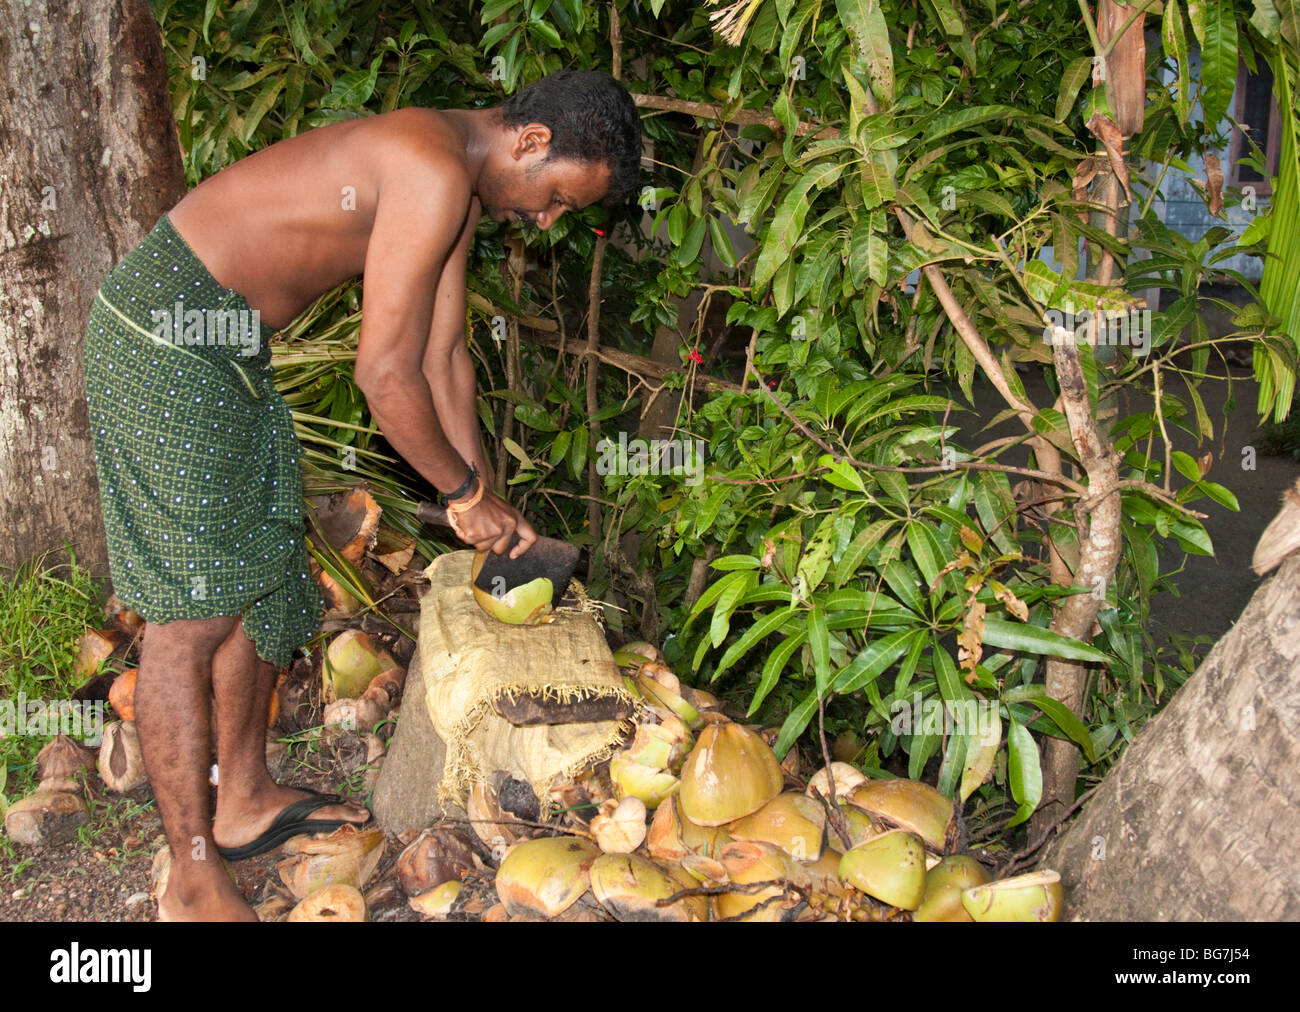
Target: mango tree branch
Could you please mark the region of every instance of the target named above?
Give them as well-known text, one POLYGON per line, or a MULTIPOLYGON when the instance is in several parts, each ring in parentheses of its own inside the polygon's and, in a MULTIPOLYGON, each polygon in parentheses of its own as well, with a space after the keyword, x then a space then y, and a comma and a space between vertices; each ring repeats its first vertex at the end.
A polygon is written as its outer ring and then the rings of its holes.
MULTIPOLYGON (((1089 501, 1076 507, 1076 519, 1088 528, 1085 536, 1081 531, 1078 582, 1094 592, 1068 596, 1059 605, 1051 625, 1054 632, 1088 642, 1114 573, 1123 547, 1121 529, 1122 509, 1119 474, 1120 459, 1095 423, 1075 343, 1068 341, 1053 345, 1054 362, 1069 430, 1088 480, 1089 501)), ((1042 800, 1033 820, 1040 832, 1073 802, 1080 758, 1075 744, 1049 737, 1044 741, 1042 800)), ((1077 716, 1082 716, 1087 670, 1083 664, 1059 658, 1048 658, 1046 674, 1047 695, 1065 704, 1077 716)))
MULTIPOLYGON (((1063 473, 1063 463, 1059 449, 1038 433, 1033 424, 1038 409, 1030 402, 1018 396, 1012 389, 1000 364, 984 338, 956 298, 938 266, 931 264, 923 268, 924 275, 931 285, 945 313, 958 335, 1006 403, 1014 410, 1031 435, 1028 441, 1043 472, 1059 475, 1063 473)), ((1050 569, 1054 583, 1065 586, 1071 582, 1071 572, 1051 539, 1047 537, 1050 569)), ((895 207, 895 213, 909 242, 912 237, 912 218, 901 208, 895 207)), ((1060 506, 1054 502, 1046 505, 1045 510, 1050 516, 1060 506)))
MULTIPOLYGON (((633 101, 638 107, 665 111, 677 112, 702 118, 741 126, 756 125, 766 126, 778 132, 784 132, 784 127, 774 114, 765 111, 734 109, 712 104, 644 93, 632 95, 633 101)), ((815 140, 835 136, 840 133, 839 127, 827 126, 811 121, 800 121, 795 130, 801 136, 816 131, 815 140)))

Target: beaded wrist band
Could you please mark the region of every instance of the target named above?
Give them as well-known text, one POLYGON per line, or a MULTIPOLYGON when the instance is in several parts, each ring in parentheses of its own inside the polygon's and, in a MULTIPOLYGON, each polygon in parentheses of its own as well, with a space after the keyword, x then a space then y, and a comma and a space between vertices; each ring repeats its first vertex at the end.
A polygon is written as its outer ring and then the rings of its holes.
POLYGON ((469 464, 466 479, 458 488, 449 493, 444 493, 442 496, 444 503, 449 506, 451 501, 466 495, 472 487, 475 480, 478 475, 477 469, 473 464, 469 464))

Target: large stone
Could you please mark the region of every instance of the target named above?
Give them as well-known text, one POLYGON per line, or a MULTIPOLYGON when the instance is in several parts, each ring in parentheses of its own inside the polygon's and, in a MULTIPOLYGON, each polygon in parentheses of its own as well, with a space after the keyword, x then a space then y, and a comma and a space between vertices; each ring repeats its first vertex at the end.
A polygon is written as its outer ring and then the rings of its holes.
POLYGON ((378 775, 372 805, 374 816, 384 830, 396 834, 408 829, 419 831, 441 818, 445 812, 436 799, 442 778, 446 752, 444 743, 434 729, 425 704, 426 691, 421 670, 419 645, 409 663, 401 708, 395 732, 378 775))

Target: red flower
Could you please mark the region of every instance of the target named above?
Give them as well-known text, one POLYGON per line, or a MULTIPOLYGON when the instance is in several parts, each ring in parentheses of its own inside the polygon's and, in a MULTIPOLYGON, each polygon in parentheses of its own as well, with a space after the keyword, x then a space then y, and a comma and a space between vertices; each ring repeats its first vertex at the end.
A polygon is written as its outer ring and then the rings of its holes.
POLYGON ((704 360, 697 348, 693 348, 686 356, 687 360, 697 365, 702 365, 704 360))

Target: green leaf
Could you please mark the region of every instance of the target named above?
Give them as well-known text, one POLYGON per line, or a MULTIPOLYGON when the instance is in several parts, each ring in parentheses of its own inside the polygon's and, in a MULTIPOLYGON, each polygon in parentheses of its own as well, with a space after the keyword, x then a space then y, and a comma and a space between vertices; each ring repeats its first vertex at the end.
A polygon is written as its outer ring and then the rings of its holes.
POLYGON ((843 489, 861 492, 865 492, 865 485, 854 467, 845 460, 836 461, 830 454, 822 454, 818 459, 819 465, 828 469, 823 478, 831 484, 843 489))
POLYGON ((806 695, 790 712, 782 726, 773 750, 779 759, 783 759, 791 746, 804 730, 818 709, 818 697, 815 690, 806 695))
MULTIPOLYGON (((1212 541, 1200 522, 1192 518, 1182 519, 1171 519, 1169 525, 1170 531, 1183 549, 1189 553, 1209 556, 1214 555, 1212 541)), ((1167 515, 1162 512, 1161 516, 1167 515)))
POLYGON ((1004 105, 994 105, 966 107, 936 116, 921 140, 924 147, 930 147, 939 139, 953 133, 973 127, 992 120, 1001 119, 1013 123, 1024 118, 1023 110, 1004 105))
POLYGON ((687 230, 680 246, 674 250, 672 255, 675 262, 681 266, 689 267, 695 265, 699 257, 707 227, 708 220, 704 218, 697 218, 687 230))
POLYGON ((545 44, 557 49, 563 48, 563 41, 557 30, 547 22, 530 20, 527 24, 528 31, 537 39, 545 44))
POLYGON ((836 694, 846 694, 856 691, 875 679, 888 667, 899 659, 909 648, 914 637, 927 634, 927 630, 907 629, 894 632, 875 640, 866 647, 847 665, 837 674, 832 687, 836 694))
POLYGON ((589 434, 587 425, 583 425, 574 430, 574 434, 570 444, 569 453, 570 472, 575 479, 579 478, 583 473, 585 468, 589 449, 589 434))
POLYGON ((718 258, 727 268, 734 269, 737 264, 737 259, 729 237, 721 221, 717 216, 712 215, 707 219, 711 245, 718 258))
POLYGON ((892 104, 894 96, 894 77, 892 51, 883 10, 878 0, 836 0, 836 6, 843 26, 854 43, 858 56, 865 60, 872 90, 883 105, 892 104))
POLYGON ((743 583, 747 586, 752 586, 751 581, 755 578, 753 571, 742 570, 730 573, 711 584, 701 595, 689 614, 683 627, 683 632, 688 629, 695 618, 716 601, 732 586, 739 583, 743 583))
POLYGON ((569 450, 571 441, 574 433, 568 429, 557 434, 551 445, 548 457, 549 462, 554 465, 564 460, 569 450))
POLYGON ((1191 482, 1199 483, 1201 479, 1199 468, 1195 460, 1189 455, 1182 451, 1175 450, 1172 454, 1172 461, 1176 470, 1191 482))
POLYGON ((369 68, 351 71, 338 78, 330 92, 320 100, 323 108, 349 109, 361 107, 369 100, 375 89, 382 57, 375 57, 369 68))
POLYGON ((890 156, 887 152, 869 151, 864 153, 860 166, 860 176, 864 206, 869 210, 879 207, 896 197, 896 184, 890 156))
POLYGON ((940 555, 940 545, 928 525, 921 521, 912 521, 907 526, 907 542, 913 558, 921 572, 927 590, 934 585, 935 580, 943 564, 940 555))
POLYGON ((557 432, 560 428, 558 424, 551 416, 550 412, 535 404, 518 404, 515 409, 515 418, 522 424, 535 430, 549 432, 557 432))
POLYGON ((824 519, 807 543, 798 564, 795 578, 807 588, 806 592, 811 595, 820 585, 830 564, 835 533, 834 514, 824 519))
POLYGON ((809 618, 809 642, 813 656, 817 690, 820 697, 825 698, 830 679, 830 646, 825 614, 820 604, 814 602, 809 618))
POLYGON ((945 33, 950 36, 960 36, 966 33, 965 26, 961 18, 949 0, 928 0, 935 12, 945 33))
POLYGON ((1196 486, 1213 501, 1222 506, 1235 512, 1239 512, 1240 508, 1237 498, 1234 493, 1223 486, 1213 482, 1203 481, 1196 486))
POLYGON ((777 609, 767 613, 745 631, 724 653, 711 677, 711 681, 715 680, 724 672, 746 655, 755 644, 787 623, 791 622, 798 616, 792 615, 788 609, 777 609))
POLYGON ((986 533, 991 532, 992 540, 1003 553, 1019 552, 1019 545, 1014 536, 1014 530, 1016 506, 1007 475, 1003 472, 980 471, 975 473, 973 480, 975 508, 986 533))
POLYGON ((886 582, 898 600, 905 606, 920 616, 925 610, 924 600, 913 578, 915 571, 898 560, 893 560, 885 566, 882 572, 886 582))
POLYGON ((936 680, 942 699, 955 703, 960 703, 966 700, 973 700, 975 696, 963 680, 948 651, 937 643, 932 646, 931 654, 936 680))
POLYGON ((782 200, 763 238, 761 251, 754 269, 753 285, 757 289, 769 283, 779 264, 789 263, 789 257, 803 238, 803 228, 814 190, 831 184, 838 179, 844 168, 843 164, 820 164, 801 176, 788 191, 782 200))
POLYGON ((1081 86, 1091 77, 1092 57, 1082 56, 1070 62, 1062 76, 1055 112, 1055 119, 1059 122, 1063 122, 1074 108, 1081 86))
POLYGON ((1236 83, 1238 67, 1237 34, 1233 4, 1227 0, 1192 0, 1188 4, 1188 11, 1193 30, 1201 50, 1201 104, 1206 124, 1213 129, 1217 128, 1227 111, 1236 83))
POLYGON ((834 578, 834 586, 838 589, 857 573, 870 551, 880 539, 894 525, 895 521, 888 519, 873 521, 858 534, 846 549, 837 565, 834 578))
POLYGON ((1185 124, 1189 117, 1191 109, 1190 78, 1187 45, 1181 8, 1178 0, 1166 0, 1162 21, 1162 38, 1165 55, 1174 59, 1177 65, 1177 94, 1174 99, 1174 109, 1179 122, 1185 124))
POLYGON ((1105 664, 1108 660, 1107 656, 1093 646, 1044 628, 1005 620, 990 616, 985 618, 984 641, 986 645, 1038 654, 1044 654, 1088 663, 1105 664))
POLYGON ((1042 711, 1060 730, 1081 747, 1089 763, 1097 762, 1091 737, 1085 727, 1064 703, 1044 695, 1027 696, 1023 701, 1042 711))
MULTIPOLYGON (((710 640, 713 647, 718 647, 725 638, 729 630, 731 616, 749 585, 749 581, 742 579, 729 586, 719 597, 714 609, 710 626, 710 640)), ((756 580, 756 576, 752 571, 741 573, 742 577, 748 577, 752 580, 756 580)))
POLYGON ((1007 829, 1023 822, 1031 815, 1041 800, 1042 778, 1038 749, 1031 733, 1013 718, 1009 718, 1008 743, 1008 774, 1012 796, 1020 804, 1017 813, 1007 825, 1007 829))
POLYGON ((753 555, 733 554, 715 559, 711 564, 711 568, 722 571, 728 571, 742 569, 756 569, 760 567, 760 560, 753 555))
POLYGON ((280 76, 265 85, 244 115, 240 138, 245 144, 249 144, 258 127, 265 116, 274 106, 276 100, 286 81, 286 77, 280 76))
POLYGON ((805 629, 786 637, 770 655, 764 666, 760 681, 746 715, 751 716, 756 712, 779 679, 780 675, 793 653, 801 647, 808 637, 805 629))

